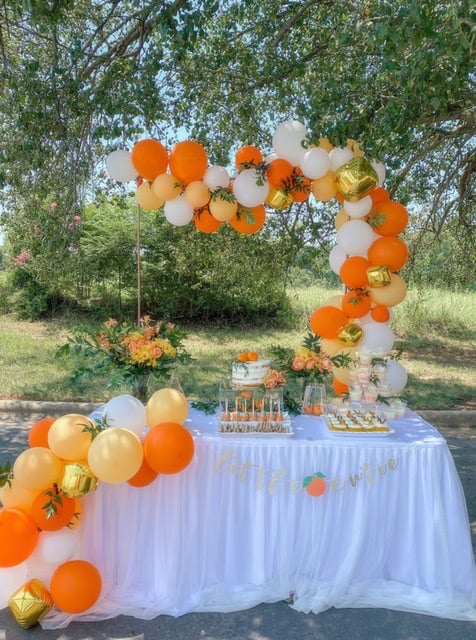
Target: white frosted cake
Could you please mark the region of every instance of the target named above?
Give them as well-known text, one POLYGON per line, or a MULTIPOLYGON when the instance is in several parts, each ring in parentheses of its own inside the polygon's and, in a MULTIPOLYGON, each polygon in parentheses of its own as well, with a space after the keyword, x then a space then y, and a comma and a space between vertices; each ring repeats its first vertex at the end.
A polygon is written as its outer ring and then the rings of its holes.
POLYGON ((240 362, 234 362, 232 366, 232 383, 234 386, 245 387, 257 387, 263 384, 266 377, 270 370, 270 360, 259 359, 254 361, 240 362))

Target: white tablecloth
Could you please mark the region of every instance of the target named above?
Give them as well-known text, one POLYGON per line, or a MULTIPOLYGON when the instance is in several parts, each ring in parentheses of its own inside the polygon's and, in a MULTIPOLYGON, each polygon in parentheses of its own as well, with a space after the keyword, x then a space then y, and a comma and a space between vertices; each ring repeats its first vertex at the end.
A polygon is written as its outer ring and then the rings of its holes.
POLYGON ((443 437, 412 411, 399 421, 390 421, 396 432, 389 436, 341 436, 330 433, 321 418, 302 416, 293 419, 293 437, 229 437, 216 434, 216 419, 191 409, 186 425, 195 436, 195 457, 182 473, 160 476, 147 488, 102 483, 94 494, 85 497, 85 515, 78 530, 81 544, 77 556, 96 564, 103 578, 103 593, 93 608, 76 617, 53 611, 41 622, 44 628, 64 627, 72 620, 97 620, 124 614, 148 620, 162 613, 177 616, 194 611, 233 611, 293 597, 294 610, 318 613, 330 607, 382 607, 457 619, 476 620, 476 574, 465 497, 451 454, 443 437), (314 498, 303 487, 303 478, 320 471, 325 476, 326 492, 314 498))

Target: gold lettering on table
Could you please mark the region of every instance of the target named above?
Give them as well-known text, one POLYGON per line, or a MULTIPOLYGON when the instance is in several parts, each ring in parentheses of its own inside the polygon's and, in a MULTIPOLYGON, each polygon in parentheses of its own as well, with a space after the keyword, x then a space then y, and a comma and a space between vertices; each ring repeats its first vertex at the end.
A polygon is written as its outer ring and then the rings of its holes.
POLYGON ((341 485, 342 480, 338 477, 331 479, 330 484, 329 482, 330 490, 334 492, 339 492, 341 491, 346 487, 341 485))
POLYGON ((230 458, 234 456, 236 454, 236 450, 231 449, 229 450, 228 450, 219 458, 215 464, 215 471, 220 471, 221 466, 230 458))
MULTIPOLYGON (((303 489, 303 479, 288 479, 288 471, 284 466, 277 469, 271 469, 265 466, 261 466, 248 460, 237 460, 238 450, 233 448, 225 451, 215 463, 214 468, 217 473, 229 473, 235 475, 241 483, 253 482, 257 491, 267 489, 269 495, 274 496, 286 489, 291 493, 296 493, 303 489)), ((354 488, 361 486, 363 479, 365 484, 371 487, 375 485, 379 478, 383 478, 390 471, 395 471, 399 465, 399 458, 389 458, 386 462, 373 464, 365 463, 361 464, 359 470, 348 474, 346 478, 338 477, 328 477, 327 482, 329 492, 338 493, 349 487, 354 488)))
POLYGON ((256 489, 259 490, 263 488, 264 483, 265 479, 265 475, 267 471, 266 467, 259 467, 257 476, 256 481, 256 489))
POLYGON ((364 471, 365 477, 369 485, 373 485, 375 480, 374 481, 374 477, 370 471, 370 466, 368 463, 364 463, 366 464, 361 465, 362 470, 364 471))
POLYGON ((360 473, 351 474, 353 473, 349 474, 349 480, 353 488, 354 487, 355 487, 360 480, 362 480, 363 475, 362 473, 358 474, 360 473))
POLYGON ((273 474, 270 481, 268 491, 270 495, 276 495, 275 488, 275 487, 279 481, 287 475, 287 471, 285 468, 281 468, 276 471, 273 474))
POLYGON ((395 470, 396 470, 399 464, 399 460, 398 457, 395 461, 392 457, 388 461, 388 465, 390 469, 395 470))

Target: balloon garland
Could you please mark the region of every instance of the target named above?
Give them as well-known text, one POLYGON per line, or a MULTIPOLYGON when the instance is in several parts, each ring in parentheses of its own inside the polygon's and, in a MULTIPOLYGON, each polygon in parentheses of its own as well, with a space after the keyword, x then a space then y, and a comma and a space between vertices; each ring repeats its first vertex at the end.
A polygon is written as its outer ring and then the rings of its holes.
POLYGON ((148 486, 161 474, 177 474, 188 466, 194 455, 194 442, 189 430, 183 426, 188 414, 188 402, 184 395, 174 388, 163 388, 152 394, 146 406, 131 395, 116 396, 107 403, 101 420, 96 421, 79 414, 67 414, 56 419, 44 418, 31 427, 28 438, 29 446, 14 461, 13 468, 0 469, 0 564, 0 609, 8 606, 18 624, 25 628, 32 627, 55 606, 64 613, 79 613, 91 608, 100 596, 102 588, 101 574, 92 563, 77 558, 78 539, 75 529, 79 525, 83 510, 82 498, 95 490, 100 482, 112 484, 127 483, 136 488, 148 486))
MULTIPOLYGON (((408 247, 399 236, 406 228, 409 218, 407 208, 392 199, 384 186, 385 168, 382 163, 367 159, 354 141, 349 140, 347 147, 334 147, 326 137, 314 144, 304 124, 288 120, 277 127, 272 138, 273 153, 266 155, 255 145, 244 145, 235 154, 236 173, 232 176, 225 167, 208 164, 208 152, 197 142, 189 140, 177 143, 169 153, 159 141, 143 140, 135 144, 131 152, 116 150, 107 156, 106 167, 111 178, 120 182, 138 180, 136 198, 142 209, 153 210, 163 206, 166 219, 173 225, 182 226, 192 223, 203 233, 213 233, 225 222, 241 233, 255 233, 265 224, 267 210, 284 210, 294 202, 303 202, 311 196, 322 203, 337 199, 342 206, 335 219, 336 243, 329 253, 329 266, 341 279, 345 292, 336 305, 327 303, 315 310, 310 319, 311 328, 322 340, 322 346, 329 354, 348 353, 356 363, 359 354, 388 360, 395 338, 389 323, 392 309, 406 297, 407 285, 398 272, 408 260, 408 247)), ((390 395, 401 392, 406 383, 406 372, 400 363, 393 360, 382 381, 390 390, 390 395)), ((340 395, 348 392, 353 369, 335 369, 334 390, 340 395)))

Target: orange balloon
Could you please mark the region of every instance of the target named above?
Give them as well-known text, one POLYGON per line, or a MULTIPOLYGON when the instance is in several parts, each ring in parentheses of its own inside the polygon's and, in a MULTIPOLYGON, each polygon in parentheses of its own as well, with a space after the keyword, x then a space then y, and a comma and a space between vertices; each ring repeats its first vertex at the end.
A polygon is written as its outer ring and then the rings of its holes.
POLYGON ((313 180, 312 185, 312 192, 315 198, 320 201, 326 202, 330 200, 335 196, 337 191, 336 187, 335 174, 330 170, 327 174, 320 178, 313 180))
POLYGON ((389 310, 385 305, 380 304, 373 307, 370 311, 371 317, 377 322, 386 322, 390 319, 390 314, 389 310))
POLYGON ((377 239, 368 249, 368 259, 372 265, 382 265, 387 266, 393 272, 400 270, 406 263, 408 258, 408 247, 404 241, 397 237, 391 236, 377 239))
POLYGON ((311 191, 312 184, 312 180, 304 176, 300 169, 295 168, 294 174, 299 180, 294 184, 298 185, 291 191, 291 195, 292 195, 295 202, 303 202, 308 199, 311 191))
POLYGON ((293 166, 289 161, 283 158, 278 158, 271 161, 267 173, 267 181, 273 186, 277 188, 281 188, 286 186, 291 178, 293 171, 293 166))
POLYGON ((200 143, 191 140, 188 140, 177 143, 171 150, 169 160, 170 171, 182 184, 186 185, 191 182, 201 180, 204 176, 208 166, 208 157, 206 151, 200 143))
POLYGON ((321 336, 322 338, 335 339, 340 331, 348 322, 348 316, 341 310, 332 306, 322 306, 315 310, 311 316, 310 321, 310 327, 315 334, 321 336))
POLYGON ((256 165, 263 161, 263 157, 262 153, 259 148, 253 145, 245 145, 238 150, 235 157, 236 167, 240 170, 243 168, 249 168, 250 165, 256 165), (244 167, 241 165, 245 165, 244 167))
POLYGON ((74 498, 69 498, 63 495, 57 495, 53 486, 50 490, 41 492, 33 501, 30 511, 31 518, 39 529, 47 531, 55 531, 60 529, 67 525, 74 516, 75 502, 74 498), (56 512, 49 517, 46 509, 42 508, 50 501, 56 508, 56 512), (55 497, 60 499, 62 502, 56 501, 55 497))
POLYGON ((368 279, 367 270, 372 264, 365 258, 358 256, 353 256, 346 259, 342 265, 339 274, 342 281, 348 288, 362 288, 368 286, 368 279))
POLYGON ((158 141, 151 139, 145 139, 135 144, 132 150, 131 155, 132 163, 141 176, 147 180, 152 181, 160 174, 166 172, 168 161, 168 156, 166 148, 158 141))
POLYGON ((81 521, 84 509, 82 501, 78 498, 74 498, 74 512, 73 516, 67 526, 71 531, 77 528, 81 521))
POLYGON ((127 481, 131 486, 136 487, 144 487, 152 483, 158 475, 158 472, 153 469, 149 466, 147 462, 144 457, 141 466, 137 473, 131 478, 127 481))
POLYGON ((369 223, 371 224, 375 232, 382 236, 395 236, 401 233, 407 226, 409 219, 409 215, 407 210, 402 204, 391 200, 379 204, 368 218, 369 223))
POLYGON ((50 592, 55 605, 61 610, 67 613, 80 613, 92 607, 99 597, 102 589, 102 579, 96 567, 87 561, 81 560, 72 560, 60 565, 53 574, 50 585, 50 592))
POLYGON ((34 423, 30 429, 28 436, 28 442, 30 447, 42 447, 49 448, 48 439, 48 432, 51 425, 55 422, 56 418, 50 417, 46 417, 34 423))
POLYGON ((0 509, 0 567, 9 567, 17 565, 26 560, 31 554, 36 546, 38 539, 38 530, 31 517, 20 509, 4 507, 0 509))
POLYGON ((260 230, 264 225, 266 218, 266 214, 264 205, 260 205, 248 209, 254 219, 254 221, 249 222, 247 212, 239 208, 237 214, 228 223, 237 231, 244 234, 253 234, 260 230), (238 212, 240 215, 238 218, 238 212))
POLYGON ((222 223, 221 221, 212 216, 207 206, 203 208, 195 211, 194 210, 193 221, 196 228, 200 231, 204 233, 212 233, 218 230, 222 223))
POLYGON ((147 434, 144 440, 144 454, 147 464, 158 473, 171 474, 179 472, 189 465, 193 457, 194 451, 194 444, 193 439, 189 431, 177 422, 163 422, 154 426, 147 434))
POLYGON ((341 382, 335 378, 334 377, 332 384, 334 390, 338 396, 340 396, 344 394, 349 392, 349 386, 346 384, 341 382))
POLYGON ((369 312, 371 303, 370 299, 365 290, 361 289, 353 289, 344 294, 342 302, 342 310, 351 318, 359 318, 364 316, 369 312))
POLYGON ((377 187, 368 193, 372 200, 373 206, 375 207, 389 200, 390 199, 390 195, 386 189, 382 187, 377 187))

